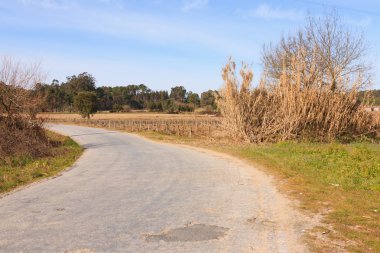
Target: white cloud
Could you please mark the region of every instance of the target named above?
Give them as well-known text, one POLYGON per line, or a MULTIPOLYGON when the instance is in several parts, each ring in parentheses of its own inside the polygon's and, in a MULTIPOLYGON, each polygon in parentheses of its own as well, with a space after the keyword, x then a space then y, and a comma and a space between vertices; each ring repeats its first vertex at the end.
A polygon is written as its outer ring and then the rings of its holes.
POLYGON ((201 9, 208 5, 209 1, 210 0, 185 0, 183 4, 182 9, 184 11, 190 11, 198 9, 201 9))
MULTIPOLYGON (((187 20, 182 20, 175 17, 159 16, 148 13, 115 8, 104 8, 94 5, 78 5, 74 7, 68 12, 64 9, 58 8, 46 13, 46 6, 40 3, 46 1, 51 2, 71 4, 72 0, 45 0, 41 1, 23 0, 18 1, 39 3, 32 14, 26 14, 25 18, 21 19, 6 15, 0 17, 0 22, 5 24, 28 27, 54 29, 77 30, 96 34, 107 35, 122 39, 134 39, 158 45, 168 46, 173 45, 186 49, 186 45, 190 43, 195 46, 205 47, 213 50, 214 52, 225 53, 229 55, 245 55, 250 54, 252 47, 255 46, 253 42, 248 41, 231 36, 225 36, 224 30, 214 29, 213 25, 204 25, 204 23, 190 22, 187 20)), ((24 10, 29 11, 28 5, 24 10)), ((195 8, 194 4, 191 8, 195 8)))
POLYGON ((299 20, 303 18, 304 14, 300 11, 293 9, 283 9, 279 7, 274 7, 267 4, 261 4, 256 8, 252 10, 245 11, 239 10, 238 13, 240 13, 246 16, 259 18, 271 20, 275 19, 280 20, 299 20))

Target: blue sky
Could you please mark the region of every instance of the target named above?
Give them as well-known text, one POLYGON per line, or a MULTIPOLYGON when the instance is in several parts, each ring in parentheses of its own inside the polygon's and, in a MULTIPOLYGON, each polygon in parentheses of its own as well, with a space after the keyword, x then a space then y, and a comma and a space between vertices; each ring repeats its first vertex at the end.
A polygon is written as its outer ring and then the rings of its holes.
POLYGON ((338 0, 334 1, 316 0, 263 1, 223 0, 84 0, 80 1, 68 0, 0 0, 0 55, 7 55, 29 61, 42 61, 43 69, 48 73, 47 82, 55 78, 65 82, 66 76, 87 72, 93 74, 97 80, 97 85, 122 85, 143 83, 153 89, 168 89, 176 85, 183 85, 189 90, 197 92, 209 89, 218 89, 222 84, 220 72, 222 67, 231 55, 237 62, 245 61, 253 66, 257 83, 261 72, 260 57, 263 44, 278 41, 282 36, 294 31, 304 24, 306 14, 320 15, 329 7, 334 7, 339 11, 345 22, 355 28, 363 30, 370 45, 367 60, 373 62, 376 88, 380 88, 380 1, 338 0))

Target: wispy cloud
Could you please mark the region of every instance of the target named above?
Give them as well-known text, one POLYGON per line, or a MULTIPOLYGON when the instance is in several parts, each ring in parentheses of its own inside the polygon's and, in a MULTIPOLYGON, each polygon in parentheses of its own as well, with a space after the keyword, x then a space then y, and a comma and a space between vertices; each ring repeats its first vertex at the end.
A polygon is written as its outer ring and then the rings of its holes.
MULTIPOLYGON (((16 18, 10 15, 0 16, 0 21, 5 25, 9 25, 37 29, 41 29, 73 31, 81 31, 94 34, 103 35, 110 35, 116 39, 129 40, 138 40, 152 45, 170 47, 176 47, 186 49, 189 42, 193 46, 197 46, 210 49, 214 52, 231 54, 236 55, 246 55, 251 49, 253 43, 236 37, 225 36, 224 30, 217 30, 212 24, 208 25, 204 25, 204 23, 192 22, 165 15, 156 15, 149 13, 138 11, 125 9, 121 10, 117 8, 105 8, 101 5, 84 5, 78 2, 68 13, 65 8, 70 6, 73 0, 42 0, 38 1, 26 0, 16 0, 27 4, 19 11, 24 14, 24 19, 16 18), (30 13, 30 6, 33 6, 33 13, 30 13), (50 5, 53 2, 60 5, 50 5), (47 12, 47 8, 52 8, 55 7, 47 12), (49 5, 44 2, 49 1, 49 5)), ((190 1, 194 4, 187 6, 188 10, 205 6, 208 1, 190 1)), ((106 0, 97 0, 97 2, 103 2, 106 0)), ((22 7, 15 5, 14 8, 22 7)), ((118 0, 109 0, 113 2, 118 0)))
POLYGON ((78 5, 74 1, 66 0, 16 0, 16 2, 19 2, 25 6, 33 6, 42 8, 46 9, 55 10, 60 10, 58 9, 64 10, 68 10, 78 5))
POLYGON ((236 12, 246 17, 252 17, 270 20, 289 20, 293 21, 302 19, 304 17, 303 12, 298 10, 292 9, 284 9, 280 7, 277 7, 271 6, 267 4, 262 4, 257 7, 257 8, 249 10, 239 10, 236 12))
POLYGON ((190 11, 194 10, 201 9, 208 5, 209 1, 210 0, 186 0, 183 2, 182 11, 190 11))

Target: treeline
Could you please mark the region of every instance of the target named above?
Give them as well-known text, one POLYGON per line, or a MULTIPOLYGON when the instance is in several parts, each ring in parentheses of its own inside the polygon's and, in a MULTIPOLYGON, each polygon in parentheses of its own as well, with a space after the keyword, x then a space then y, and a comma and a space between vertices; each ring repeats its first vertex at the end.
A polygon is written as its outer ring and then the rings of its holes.
POLYGON ((79 110, 76 105, 83 102, 84 98, 91 96, 95 97, 96 105, 96 110, 102 111, 121 112, 127 112, 131 110, 147 110, 157 112, 177 113, 182 112, 192 112, 196 110, 201 113, 212 113, 216 111, 215 94, 216 91, 209 90, 199 94, 187 90, 182 86, 178 86, 172 87, 170 91, 161 90, 157 91, 152 90, 143 84, 111 87, 107 86, 97 87, 95 79, 91 74, 85 72, 78 75, 74 75, 67 78, 66 82, 59 83, 57 80, 53 80, 51 84, 39 84, 35 86, 35 91, 41 100, 41 111, 46 112, 70 112, 79 110))

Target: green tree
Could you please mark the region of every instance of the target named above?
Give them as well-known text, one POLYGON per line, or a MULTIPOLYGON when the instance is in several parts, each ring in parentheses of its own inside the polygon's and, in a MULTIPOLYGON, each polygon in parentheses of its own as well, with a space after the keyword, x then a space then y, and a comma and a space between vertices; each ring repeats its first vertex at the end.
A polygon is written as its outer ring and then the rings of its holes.
POLYGON ((214 109, 216 109, 215 96, 216 91, 209 90, 207 91, 202 93, 201 96, 200 103, 202 107, 210 106, 214 109))
POLYGON ((163 111, 164 111, 168 113, 178 113, 179 109, 177 104, 175 100, 171 99, 169 99, 162 102, 162 107, 163 111))
POLYGON ((193 104, 195 106, 199 106, 200 104, 200 99, 198 94, 196 93, 192 93, 194 92, 189 91, 187 95, 187 102, 193 104))
POLYGON ((85 91, 90 91, 92 92, 96 90, 95 82, 96 82, 95 78, 90 74, 86 72, 84 72, 76 76, 76 75, 69 77, 67 77, 66 83, 62 83, 61 87, 63 91, 67 94, 67 98, 70 110, 71 110, 71 105, 72 107, 74 97, 80 92, 85 91))
POLYGON ((69 91, 74 93, 75 94, 76 94, 81 91, 95 91, 96 88, 95 85, 96 80, 95 79, 92 75, 86 72, 84 72, 76 76, 74 75, 70 77, 67 77, 67 81, 66 84, 64 84, 69 91))
POLYGON ((79 92, 74 98, 74 107, 80 114, 83 118, 90 118, 90 115, 92 115, 97 112, 97 98, 95 92, 84 91, 83 92, 79 92))
POLYGON ((181 102, 185 102, 186 94, 186 89, 182 86, 176 86, 171 88, 170 98, 175 100, 176 101, 181 102))
POLYGON ((119 112, 123 111, 123 106, 120 104, 114 104, 112 107, 111 113, 112 112, 119 112))
POLYGON ((161 112, 163 111, 163 107, 162 103, 164 102, 149 102, 147 106, 147 109, 148 107, 149 111, 154 112, 161 112))

